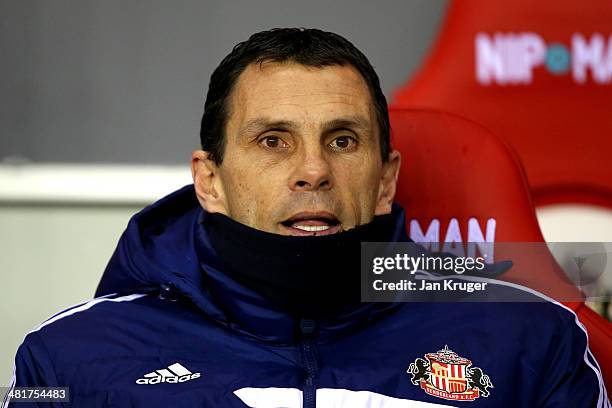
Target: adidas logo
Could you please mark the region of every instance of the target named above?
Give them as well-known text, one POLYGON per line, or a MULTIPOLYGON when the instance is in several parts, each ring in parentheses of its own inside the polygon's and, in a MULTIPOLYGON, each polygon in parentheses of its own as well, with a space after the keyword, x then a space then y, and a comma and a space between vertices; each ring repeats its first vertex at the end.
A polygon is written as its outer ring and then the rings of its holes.
POLYGON ((179 363, 175 363, 165 368, 144 375, 144 378, 140 378, 136 380, 136 384, 156 384, 165 382, 168 383, 180 383, 198 378, 200 377, 201 373, 193 373, 179 363))

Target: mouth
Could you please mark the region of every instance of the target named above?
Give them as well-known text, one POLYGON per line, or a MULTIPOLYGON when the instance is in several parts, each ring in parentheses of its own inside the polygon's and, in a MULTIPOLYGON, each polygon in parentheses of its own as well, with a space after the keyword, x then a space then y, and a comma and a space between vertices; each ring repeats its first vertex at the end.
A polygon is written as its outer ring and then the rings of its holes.
POLYGON ((334 234, 341 231, 342 227, 340 222, 334 214, 327 212, 301 212, 280 223, 288 235, 303 236, 317 236, 334 234))

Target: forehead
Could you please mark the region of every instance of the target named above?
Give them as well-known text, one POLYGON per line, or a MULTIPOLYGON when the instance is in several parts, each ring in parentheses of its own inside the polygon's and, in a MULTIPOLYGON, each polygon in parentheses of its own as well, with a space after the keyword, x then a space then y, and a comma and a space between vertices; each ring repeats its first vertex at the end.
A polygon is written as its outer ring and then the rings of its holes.
POLYGON ((301 122, 328 121, 340 116, 362 117, 372 123, 374 116, 374 109, 371 96, 365 80, 355 68, 349 65, 342 66, 310 67, 295 63, 264 62, 249 65, 240 76, 235 86, 230 99, 230 121, 243 122, 253 118, 262 116, 279 120, 289 120, 301 122))

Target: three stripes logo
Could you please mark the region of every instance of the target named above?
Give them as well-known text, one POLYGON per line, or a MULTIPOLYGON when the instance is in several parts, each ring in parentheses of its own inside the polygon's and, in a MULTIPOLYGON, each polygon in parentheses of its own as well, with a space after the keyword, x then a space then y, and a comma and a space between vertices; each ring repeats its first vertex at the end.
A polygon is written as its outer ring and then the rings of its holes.
POLYGON ((141 385, 145 384, 152 385, 150 384, 169 383, 180 383, 195 379, 200 377, 201 373, 197 372, 193 373, 179 363, 174 363, 166 368, 154 371, 144 375, 144 377, 136 380, 136 383, 141 385))

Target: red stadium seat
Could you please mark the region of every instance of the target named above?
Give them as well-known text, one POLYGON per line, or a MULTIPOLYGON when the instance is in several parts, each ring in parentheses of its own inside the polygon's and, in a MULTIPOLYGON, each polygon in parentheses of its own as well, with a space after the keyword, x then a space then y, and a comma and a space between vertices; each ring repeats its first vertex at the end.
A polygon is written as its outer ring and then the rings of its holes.
POLYGON ((451 0, 447 14, 435 44, 422 68, 403 86, 395 92, 392 106, 430 108, 456 113, 481 123, 509 143, 517 152, 525 167, 536 205, 565 202, 578 202, 612 207, 612 51, 612 0, 498 0, 494 1, 472 0, 451 0))
MULTIPOLYGON (((396 198, 406 209, 408 234, 417 242, 449 241, 462 242, 494 242, 496 260, 504 259, 504 252, 498 253, 498 246, 509 245, 497 243, 544 243, 531 199, 526 178, 519 160, 508 145, 481 125, 455 115, 431 110, 413 110, 391 109, 392 143, 403 155, 396 198)), ((544 244, 529 245, 544 248, 530 253, 524 250, 511 251, 514 266, 503 276, 504 280, 527 286, 561 300, 577 300, 562 302, 573 310, 588 330, 591 349, 600 363, 609 390, 612 379, 612 325, 590 309, 581 300, 581 293, 564 279, 562 271, 544 244)))

